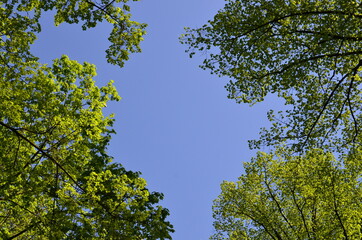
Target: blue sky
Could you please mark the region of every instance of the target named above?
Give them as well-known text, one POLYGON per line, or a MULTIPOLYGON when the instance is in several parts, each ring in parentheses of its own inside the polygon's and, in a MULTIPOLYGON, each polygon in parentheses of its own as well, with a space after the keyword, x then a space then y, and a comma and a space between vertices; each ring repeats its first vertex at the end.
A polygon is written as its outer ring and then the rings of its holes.
POLYGON ((57 28, 53 26, 51 15, 45 15, 42 20, 43 30, 32 50, 40 57, 42 62, 48 63, 64 54, 81 62, 86 61, 97 65, 98 75, 96 79, 98 85, 103 85, 111 79, 115 80, 115 84, 122 98, 120 102, 110 103, 105 112, 117 114, 115 128, 118 134, 113 137, 109 150, 110 154, 128 169, 142 172, 142 176, 146 179, 150 190, 164 193, 165 199, 161 204, 169 209, 171 214, 169 218, 176 230, 172 238, 176 240, 196 240, 207 239, 213 232, 211 202, 220 194, 219 185, 224 180, 234 181, 243 173, 242 161, 248 161, 253 154, 247 147, 247 139, 257 139, 260 127, 267 126, 266 111, 277 106, 278 102, 272 99, 266 103, 258 104, 251 108, 246 105, 240 105, 227 98, 227 93, 224 86, 229 79, 218 78, 197 67, 203 59, 200 55, 191 59, 183 52, 187 47, 180 44, 178 38, 183 32, 184 26, 195 27, 203 25, 209 19, 224 5, 224 0, 184 0, 180 1, 164 0, 146 0, 132 4, 133 20, 148 23, 146 39, 142 44, 143 53, 133 54, 123 69, 107 64, 104 51, 108 45, 107 38, 111 28, 107 25, 99 25, 98 28, 83 32, 80 27, 64 24, 57 28))

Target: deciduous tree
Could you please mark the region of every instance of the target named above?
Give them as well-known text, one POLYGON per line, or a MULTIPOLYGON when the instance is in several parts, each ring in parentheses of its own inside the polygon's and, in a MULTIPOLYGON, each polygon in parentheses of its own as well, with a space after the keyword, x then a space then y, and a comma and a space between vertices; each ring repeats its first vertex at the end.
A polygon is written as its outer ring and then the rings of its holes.
POLYGON ((236 183, 226 181, 222 185, 222 193, 215 202, 214 209, 216 234, 211 239, 361 239, 361 163, 360 146, 362 142, 360 127, 362 123, 361 77, 362 63, 362 34, 361 30, 362 10, 362 2, 345 0, 228 0, 225 7, 218 12, 213 19, 199 29, 187 29, 187 33, 180 40, 189 46, 188 51, 192 57, 196 52, 204 52, 206 57, 201 66, 220 76, 229 77, 230 81, 226 88, 229 92, 229 97, 240 103, 254 104, 263 101, 268 94, 275 94, 284 99, 287 110, 276 113, 272 110, 267 114, 273 126, 268 129, 263 129, 259 140, 250 141, 251 148, 258 148, 262 145, 270 146, 276 152, 269 154, 260 152, 251 162, 245 164, 245 172, 236 183))
POLYGON ((210 69, 212 73, 230 78, 230 82, 226 87, 229 92, 229 97, 239 102, 254 104, 263 100, 267 94, 273 93, 285 99, 288 110, 280 114, 268 113, 273 125, 272 129, 262 131, 261 141, 252 141, 251 146, 257 148, 261 145, 277 145, 281 142, 287 142, 297 151, 310 147, 319 147, 342 151, 352 144, 361 142, 360 131, 361 122, 360 75, 362 63, 362 34, 361 30, 362 8, 361 1, 341 0, 228 0, 224 8, 217 13, 214 18, 202 27, 197 29, 188 29, 186 34, 181 38, 183 43, 188 44, 191 57, 196 51, 206 52, 206 57, 202 65, 203 69, 210 69))
POLYGON ((1 1, 0 10, 0 170, 0 239, 171 239, 170 234, 173 230, 172 225, 167 221, 168 211, 157 204, 163 197, 162 193, 150 192, 146 186, 146 182, 138 172, 127 171, 119 163, 112 163, 113 158, 106 153, 112 132, 113 116, 104 116, 102 112, 108 101, 120 99, 112 83, 102 87, 97 87, 93 79, 96 74, 94 65, 87 63, 81 64, 64 56, 54 60, 52 65, 41 64, 29 49, 41 27, 38 21, 44 11, 53 11, 55 15, 55 24, 83 22, 83 29, 90 28, 105 19, 114 26, 109 38, 111 45, 107 52, 108 62, 122 66, 129 53, 140 51, 139 44, 142 39, 144 25, 130 20, 129 7, 125 1, 106 0, 99 2, 87 1, 39 1, 35 0, 25 1, 1 1))
POLYGON ((280 148, 274 153, 270 154, 259 152, 256 158, 245 164, 245 172, 236 183, 223 181, 221 195, 215 200, 213 209, 215 220, 214 224, 216 232, 210 239, 255 239, 266 240, 303 239, 361 239, 362 194, 360 181, 362 166, 361 152, 357 150, 344 158, 343 165, 331 154, 318 149, 308 151, 304 156, 292 156, 290 151, 280 148))

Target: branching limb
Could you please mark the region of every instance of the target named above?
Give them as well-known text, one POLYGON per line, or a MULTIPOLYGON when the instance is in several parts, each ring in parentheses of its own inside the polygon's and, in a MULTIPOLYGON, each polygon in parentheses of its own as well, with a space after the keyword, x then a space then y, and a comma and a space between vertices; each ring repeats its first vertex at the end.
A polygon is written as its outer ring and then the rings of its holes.
MULTIPOLYGON (((358 68, 356 68, 351 78, 351 80, 348 88, 347 97, 348 104, 349 108, 354 124, 355 132, 353 137, 352 142, 355 142, 355 140, 358 134, 359 130, 358 123, 355 117, 354 112, 352 108, 351 100, 350 97, 351 93, 351 89, 352 89, 356 74, 357 74, 358 68)), ((362 59, 359 64, 360 65, 362 65, 362 59)))
POLYGON ((308 227, 306 223, 306 221, 303 211, 302 207, 298 204, 298 202, 296 198, 294 189, 290 188, 292 195, 293 201, 296 206, 300 216, 301 216, 306 233, 307 231, 308 239, 312 239, 310 235, 310 233, 308 227))
MULTIPOLYGON (((265 168, 264 178, 264 182, 271 197, 273 201, 277 206, 278 210, 281 215, 292 231, 294 231, 294 228, 285 215, 279 202, 276 198, 275 195, 272 190, 269 184, 267 179, 266 172, 267 171, 265 168)), ((283 231, 288 238, 289 239, 288 233, 287 233, 284 231, 283 231)), ((299 237, 298 235, 298 239, 300 239, 299 237)))
POLYGON ((335 188, 335 183, 333 178, 332 181, 332 185, 333 189, 332 191, 333 199, 333 203, 334 211, 336 215, 340 225, 343 231, 344 239, 348 240, 349 239, 348 234, 342 220, 338 210, 338 206, 336 197, 335 188))
POLYGON ((21 138, 27 142, 36 149, 49 159, 62 170, 77 187, 84 192, 85 192, 84 190, 79 184, 70 174, 67 170, 63 168, 63 167, 60 163, 44 150, 42 149, 31 141, 26 137, 14 128, 8 125, 1 121, 0 120, 0 125, 8 129, 21 138))
POLYGON ((30 230, 35 226, 41 223, 41 221, 37 221, 39 222, 36 222, 30 225, 26 228, 18 233, 8 238, 7 239, 7 240, 11 240, 16 238, 28 231, 30 230))
POLYGON ((327 107, 335 93, 343 81, 347 78, 348 74, 346 74, 339 80, 329 95, 327 99, 323 105, 322 109, 317 117, 317 118, 314 122, 311 128, 308 132, 306 139, 301 147, 304 148, 310 137, 315 127, 319 121, 320 119, 327 107))

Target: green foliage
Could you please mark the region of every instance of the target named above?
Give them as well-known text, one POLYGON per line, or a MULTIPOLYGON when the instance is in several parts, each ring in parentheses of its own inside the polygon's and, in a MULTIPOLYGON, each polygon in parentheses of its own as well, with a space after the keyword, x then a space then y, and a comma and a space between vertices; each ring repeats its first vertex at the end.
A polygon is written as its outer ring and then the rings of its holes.
POLYGON ((188 51, 191 57, 197 52, 204 52, 206 56, 201 67, 219 76, 229 77, 230 81, 226 88, 229 93, 229 97, 239 103, 255 104, 262 101, 269 94, 275 94, 285 100, 286 110, 275 112, 271 109, 268 113, 268 118, 272 123, 272 128, 262 128, 260 140, 249 141, 251 148, 259 148, 266 145, 275 150, 273 154, 258 153, 257 157, 245 165, 246 173, 235 183, 226 181, 222 185, 222 193, 215 202, 214 209, 216 234, 211 239, 361 239, 361 217, 362 213, 361 200, 361 157, 360 148, 362 141, 361 127, 362 121, 361 79, 362 63, 362 34, 361 29, 362 1, 356 0, 227 0, 225 7, 218 12, 213 19, 199 29, 186 29, 186 34, 181 37, 181 42, 189 46, 188 51), (288 150, 279 147, 288 145, 288 150), (336 159, 331 152, 336 154, 336 159))
POLYGON ((230 78, 230 83, 226 86, 230 97, 238 102, 253 104, 262 101, 267 94, 274 93, 283 98, 289 107, 286 112, 277 114, 269 113, 270 118, 274 125, 271 129, 262 131, 261 141, 251 141, 251 147, 258 148, 262 145, 277 145, 281 142, 287 142, 297 151, 310 147, 330 148, 332 150, 342 151, 352 144, 362 142, 359 132, 362 121, 361 111, 362 103, 360 97, 361 82, 360 75, 362 64, 361 1, 339 0, 228 0, 224 8, 217 13, 213 19, 199 29, 187 29, 187 33, 180 39, 183 43, 188 44, 190 56, 201 50, 208 53, 201 68, 210 69, 212 73, 230 78))
POLYGON ((225 182, 221 185, 222 193, 214 203, 214 216, 216 220, 214 224, 216 232, 210 239, 258 239, 262 240, 273 239, 361 239, 362 196, 360 179, 362 175, 362 156, 360 151, 356 151, 345 157, 343 162, 337 161, 331 153, 327 153, 317 149, 308 152, 302 156, 291 156, 291 152, 284 149, 278 149, 274 154, 268 154, 260 152, 251 162, 245 164, 245 174, 241 176, 237 182, 225 182))
POLYGON ((102 87, 97 87, 93 79, 96 74, 94 65, 87 63, 81 64, 64 56, 54 60, 50 66, 39 63, 29 50, 41 28, 38 21, 43 11, 55 10, 55 24, 64 22, 75 23, 82 20, 84 29, 92 27, 104 19, 114 25, 110 40, 112 44, 107 55, 109 62, 122 66, 129 53, 138 51, 144 25, 130 21, 129 8, 124 1, 103 1, 99 4, 91 1, 1 1, 0 15, 0 152, 0 239, 170 239, 170 234, 173 230, 172 225, 165 219, 169 215, 168 211, 157 204, 164 195, 147 190, 145 181, 137 172, 127 171, 119 164, 112 163, 112 158, 106 152, 112 134, 113 116, 104 116, 102 110, 110 100, 121 100, 112 82, 102 87), (122 8, 114 6, 117 2, 122 2, 122 8))
POLYGON ((9 40, 12 42, 12 46, 16 45, 17 50, 29 54, 29 45, 35 40, 35 33, 40 32, 41 28, 38 21, 44 11, 55 11, 54 24, 58 25, 64 22, 71 24, 81 22, 83 30, 96 27, 96 25, 104 20, 113 25, 113 29, 108 38, 111 44, 109 48, 106 52, 108 62, 122 67, 128 58, 130 53, 141 52, 140 44, 145 33, 146 24, 136 22, 131 20, 130 8, 127 4, 128 0, 103 0, 99 2, 94 2, 90 0, 33 0, 28 1, 10 0, 6 1, 0 1, 1 5, 0 12, 2 41, 0 46, 5 45, 4 41, 9 40))

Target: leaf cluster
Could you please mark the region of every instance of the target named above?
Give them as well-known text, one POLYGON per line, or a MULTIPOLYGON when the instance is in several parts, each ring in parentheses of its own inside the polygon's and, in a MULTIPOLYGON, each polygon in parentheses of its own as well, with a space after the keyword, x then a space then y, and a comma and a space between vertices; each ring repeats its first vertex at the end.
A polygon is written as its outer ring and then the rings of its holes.
MULTIPOLYGON (((0 33, 2 37, 2 44, 5 45, 3 41, 10 41, 28 55, 30 55, 29 51, 29 46, 35 39, 35 34, 41 31, 41 27, 38 20, 45 11, 54 11, 54 24, 57 26, 62 23, 66 23, 73 24, 82 23, 82 29, 84 30, 95 27, 104 20, 113 25, 113 28, 108 38, 111 44, 106 51, 106 56, 109 63, 123 67, 125 61, 129 59, 129 53, 141 52, 140 44, 146 32, 145 31, 146 24, 131 20, 130 8, 127 4, 128 0, 103 0, 99 2, 90 0, 33 0, 27 1, 10 0, 6 1, 0 1, 1 7, 0 9, 2 26, 0 33), (22 36, 19 40, 15 34, 30 35, 28 36, 22 36)), ((5 51, 11 52, 9 48, 5 51)))
POLYGON ((41 30, 39 19, 44 11, 53 11, 55 24, 81 22, 83 30, 94 27, 104 19, 114 26, 109 38, 111 45, 107 52, 108 62, 122 66, 130 53, 140 51, 139 44, 142 39, 145 25, 130 20, 129 7, 126 0, 105 0, 98 2, 86 0, 54 1, 33 0, 29 1, 8 0, 0 2, 0 170, 0 239, 170 239, 173 226, 165 219, 169 214, 168 210, 160 206, 158 202, 164 198, 161 193, 148 191, 145 181, 138 172, 127 171, 122 165, 112 162, 113 158, 107 154, 107 147, 114 132, 112 126, 114 122, 113 115, 104 116, 102 111, 107 105, 108 101, 118 101, 120 98, 111 80, 106 86, 98 87, 93 79, 97 75, 95 66, 86 62, 81 64, 63 55, 48 66, 39 62, 37 57, 30 52, 30 47, 41 30))
POLYGON ((251 162, 245 164, 245 172, 237 182, 224 182, 221 186, 221 195, 214 202, 215 233, 210 239, 361 239, 361 149, 362 133, 360 129, 362 122, 361 80, 362 62, 362 34, 361 30, 362 10, 362 1, 356 0, 227 0, 225 6, 206 24, 200 28, 192 29, 186 28, 186 33, 181 38, 181 42, 188 45, 188 52, 191 58, 196 52, 202 52, 206 55, 201 68, 210 70, 214 74, 231 79, 226 88, 230 98, 239 103, 255 104, 264 100, 268 94, 274 94, 285 100, 285 110, 277 112, 273 110, 268 111, 268 118, 273 125, 269 128, 262 128, 260 138, 249 142, 250 148, 260 149, 264 145, 273 150, 270 154, 260 152, 251 162))
POLYGON ((211 239, 299 239, 361 239, 361 221, 362 207, 361 202, 362 198, 360 176, 361 178, 361 156, 359 150, 344 159, 343 165, 331 154, 318 149, 308 151, 304 156, 292 156, 290 150, 280 148, 272 154, 260 153, 250 162, 245 164, 245 172, 236 183, 226 181, 221 184, 222 193, 214 203, 215 233, 211 239))
POLYGON ((198 29, 187 29, 187 33, 180 40, 189 46, 188 52, 192 55, 199 51, 206 51, 207 55, 201 68, 210 69, 212 73, 230 78, 230 82, 226 87, 229 93, 229 98, 235 99, 238 103, 248 103, 252 105, 263 100, 267 94, 276 94, 284 100, 288 110, 281 114, 270 114, 271 120, 275 126, 268 130, 262 131, 260 140, 251 142, 251 148, 258 148, 262 145, 274 146, 281 142, 286 142, 296 151, 311 147, 329 148, 333 150, 341 151, 349 146, 360 142, 361 109, 360 88, 360 75, 362 59, 362 34, 360 26, 362 15, 361 1, 339 0, 307 1, 287 0, 236 0, 230 1, 205 25, 198 29))

